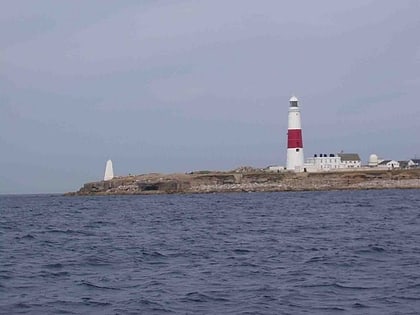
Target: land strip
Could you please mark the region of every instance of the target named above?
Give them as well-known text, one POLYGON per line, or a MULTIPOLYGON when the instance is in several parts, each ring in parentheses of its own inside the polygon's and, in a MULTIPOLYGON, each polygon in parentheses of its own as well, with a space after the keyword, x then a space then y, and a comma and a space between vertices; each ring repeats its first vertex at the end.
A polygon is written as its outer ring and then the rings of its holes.
POLYGON ((420 189, 420 169, 402 170, 371 170, 367 169, 354 171, 338 172, 304 173, 283 172, 277 173, 248 168, 227 172, 210 172, 204 171, 185 174, 159 174, 155 173, 121 177, 117 177, 111 180, 87 183, 77 192, 68 193, 67 195, 129 195, 142 194, 205 193, 228 192, 257 192, 280 191, 317 191, 340 190, 381 189, 420 189))

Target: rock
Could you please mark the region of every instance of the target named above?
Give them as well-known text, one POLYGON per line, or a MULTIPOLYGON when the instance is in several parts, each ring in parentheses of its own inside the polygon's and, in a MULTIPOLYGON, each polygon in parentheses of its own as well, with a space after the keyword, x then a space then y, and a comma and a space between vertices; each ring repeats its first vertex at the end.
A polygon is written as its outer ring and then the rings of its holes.
POLYGON ((246 167, 242 167, 231 172, 196 172, 188 174, 147 174, 134 176, 118 177, 108 181, 101 181, 84 184, 81 190, 67 195, 97 195, 120 194, 155 194, 188 193, 231 192, 250 191, 285 191, 363 189, 408 188, 420 188, 420 169, 392 171, 384 170, 360 170, 348 172, 298 173, 286 172, 282 173, 264 172, 246 167))

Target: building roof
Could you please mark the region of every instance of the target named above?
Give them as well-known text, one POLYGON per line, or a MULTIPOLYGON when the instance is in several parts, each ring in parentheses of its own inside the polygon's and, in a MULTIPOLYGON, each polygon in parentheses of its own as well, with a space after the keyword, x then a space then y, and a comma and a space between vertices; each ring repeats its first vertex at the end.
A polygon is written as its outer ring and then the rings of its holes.
POLYGON ((387 163, 394 161, 392 160, 385 160, 381 162, 377 165, 384 165, 389 164, 387 163))
POLYGON ((411 159, 411 161, 419 165, 420 165, 420 159, 411 159))
POLYGON ((292 96, 289 101, 292 102, 298 102, 298 100, 296 96, 292 96))
POLYGON ((357 153, 339 153, 337 154, 341 159, 343 161, 362 161, 357 153))

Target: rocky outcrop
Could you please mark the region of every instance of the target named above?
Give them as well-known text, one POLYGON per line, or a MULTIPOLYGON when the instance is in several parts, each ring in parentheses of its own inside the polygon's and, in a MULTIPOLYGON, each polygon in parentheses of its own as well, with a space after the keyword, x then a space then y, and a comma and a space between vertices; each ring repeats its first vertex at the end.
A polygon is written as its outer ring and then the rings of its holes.
POLYGON ((306 173, 291 173, 287 172, 277 173, 264 172, 250 169, 242 169, 229 172, 211 172, 205 171, 186 174, 172 174, 168 175, 158 174, 150 174, 122 177, 117 177, 111 180, 94 182, 85 184, 80 190, 68 195, 99 195, 122 194, 155 194, 188 193, 235 192, 280 191, 329 190, 360 189, 412 188, 420 188, 420 169, 408 170, 395 170, 391 171, 381 170, 364 170, 340 172, 306 173))

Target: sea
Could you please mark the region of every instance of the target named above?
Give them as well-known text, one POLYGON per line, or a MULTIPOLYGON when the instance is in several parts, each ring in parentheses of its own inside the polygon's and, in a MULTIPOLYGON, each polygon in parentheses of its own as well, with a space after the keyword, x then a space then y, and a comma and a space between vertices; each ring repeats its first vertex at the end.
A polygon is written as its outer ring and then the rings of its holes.
POLYGON ((0 195, 0 314, 420 314, 420 190, 362 190, 357 191, 243 193, 231 193, 176 195, 70 197, 58 195, 0 195))

